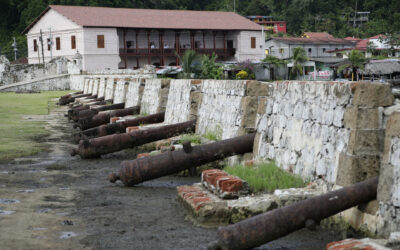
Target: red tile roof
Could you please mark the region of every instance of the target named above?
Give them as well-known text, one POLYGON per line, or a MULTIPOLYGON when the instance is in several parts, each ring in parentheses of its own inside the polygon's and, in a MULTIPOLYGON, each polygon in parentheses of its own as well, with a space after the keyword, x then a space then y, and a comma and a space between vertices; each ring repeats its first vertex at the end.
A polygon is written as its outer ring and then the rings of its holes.
POLYGON ((333 38, 308 38, 290 37, 272 37, 274 38, 269 38, 271 39, 283 42, 294 44, 342 44, 351 45, 354 44, 350 41, 344 39, 331 37, 333 38))
POLYGON ((303 36, 307 36, 309 38, 334 38, 333 36, 326 32, 305 32, 304 31, 303 36))
POLYGON ((343 39, 350 41, 355 41, 356 42, 362 40, 361 38, 347 37, 346 37, 343 39))
POLYGON ((115 8, 101 7, 74 6, 50 5, 37 19, 24 30, 24 34, 50 9, 52 9, 79 25, 86 27, 109 27, 132 28, 176 29, 203 30, 244 30, 261 31, 261 26, 233 12, 211 11, 168 10, 144 9, 115 8))
POLYGON ((387 38, 387 36, 380 34, 378 35, 376 35, 372 37, 368 38, 369 39, 376 39, 383 38, 387 38))
POLYGON ((360 41, 356 44, 355 50, 356 49, 361 51, 365 51, 367 48, 369 41, 369 39, 364 39, 360 41))

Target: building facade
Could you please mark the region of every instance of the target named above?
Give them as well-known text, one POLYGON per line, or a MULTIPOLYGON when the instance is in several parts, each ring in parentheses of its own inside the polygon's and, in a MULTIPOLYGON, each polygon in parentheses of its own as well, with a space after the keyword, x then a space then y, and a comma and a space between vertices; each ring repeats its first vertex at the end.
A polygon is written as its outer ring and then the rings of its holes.
POLYGON ((267 32, 269 31, 273 33, 286 33, 286 22, 284 21, 279 21, 273 20, 273 17, 271 16, 247 16, 247 18, 256 23, 264 27, 264 28, 267 32))
POLYGON ((288 37, 274 37, 266 40, 265 48, 266 50, 266 54, 277 57, 281 59, 290 59, 293 55, 293 49, 297 47, 302 47, 306 52, 309 58, 336 57, 336 55, 328 52, 334 50, 339 50, 347 48, 352 48, 356 45, 352 42, 343 39, 330 37, 326 38, 288 37))
POLYGON ((220 61, 234 61, 259 60, 263 58, 264 42, 261 26, 256 24, 241 16, 231 12, 191 11, 159 10, 131 9, 50 5, 34 22, 25 29, 28 45, 28 60, 30 64, 50 61, 52 57, 63 56, 71 59, 78 51, 82 56, 82 64, 83 70, 93 70, 127 68, 137 68, 147 64, 152 64, 158 66, 179 65, 179 59, 185 51, 191 49, 201 54, 217 54, 220 61))

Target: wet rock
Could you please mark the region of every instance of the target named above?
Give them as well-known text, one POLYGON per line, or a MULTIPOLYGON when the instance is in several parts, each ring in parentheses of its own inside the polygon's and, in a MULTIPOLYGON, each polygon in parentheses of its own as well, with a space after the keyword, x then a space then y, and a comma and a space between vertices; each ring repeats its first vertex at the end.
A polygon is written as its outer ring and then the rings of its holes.
POLYGON ((0 204, 9 204, 20 203, 20 201, 15 199, 4 199, 0 198, 0 204))
POLYGON ((58 238, 63 239, 69 239, 69 238, 78 236, 78 234, 73 232, 61 232, 60 235, 60 237, 58 238))
POLYGON ((37 212, 41 214, 46 213, 48 213, 53 210, 50 208, 44 208, 37 211, 37 212))
POLYGON ((70 226, 74 225, 73 221, 69 220, 64 220, 62 223, 62 225, 70 226))
POLYGON ((10 211, 4 210, 0 210, 0 215, 10 215, 16 213, 16 211, 10 211))

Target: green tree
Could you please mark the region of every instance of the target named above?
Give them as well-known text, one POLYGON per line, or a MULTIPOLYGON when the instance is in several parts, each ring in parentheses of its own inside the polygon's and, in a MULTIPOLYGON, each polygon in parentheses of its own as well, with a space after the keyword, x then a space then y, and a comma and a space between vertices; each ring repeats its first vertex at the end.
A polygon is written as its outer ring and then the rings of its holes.
POLYGON ((295 76, 302 75, 303 73, 303 63, 309 60, 308 55, 307 57, 306 52, 302 47, 298 47, 293 49, 293 54, 292 61, 293 65, 290 71, 290 76, 291 78, 295 76))
POLYGON ((349 53, 348 58, 349 63, 346 64, 341 66, 338 70, 341 71, 345 69, 350 68, 352 69, 352 81, 356 80, 355 79, 355 74, 357 71, 357 69, 363 69, 366 61, 364 54, 357 50, 353 50, 349 53))
POLYGON ((186 50, 183 56, 181 57, 178 55, 183 71, 183 77, 186 78, 191 78, 191 74, 198 72, 198 66, 199 68, 198 61, 199 57, 197 53, 193 50, 186 50))
POLYGON ((216 63, 218 56, 213 53, 211 56, 205 55, 202 56, 202 65, 201 78, 206 79, 222 79, 223 77, 223 65, 218 63, 216 63))

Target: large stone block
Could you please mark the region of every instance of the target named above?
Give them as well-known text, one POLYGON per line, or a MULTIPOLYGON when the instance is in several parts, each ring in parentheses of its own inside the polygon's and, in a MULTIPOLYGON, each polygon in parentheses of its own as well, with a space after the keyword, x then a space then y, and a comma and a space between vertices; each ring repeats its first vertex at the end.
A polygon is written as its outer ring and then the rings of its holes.
POLYGON ((386 136, 400 136, 400 112, 396 112, 392 114, 387 121, 386 128, 386 136))
POLYGON ((353 130, 350 132, 350 136, 348 144, 348 153, 355 155, 375 155, 381 153, 383 149, 384 137, 384 130, 353 130))
POLYGON ((241 123, 241 126, 247 128, 255 128, 256 117, 257 113, 258 103, 258 97, 254 96, 247 96, 242 99, 241 104, 241 108, 243 111, 241 123))
POLYGON ((366 107, 370 107, 389 106, 393 104, 394 98, 390 86, 387 84, 382 84, 362 83, 358 82, 353 84, 354 92, 353 101, 353 105, 356 105, 366 107))
POLYGON ((337 176, 336 180, 336 184, 342 186, 348 186, 359 182, 379 175, 380 161, 380 157, 377 155, 366 156, 366 155, 362 156, 358 156, 341 153, 339 157, 339 163, 337 176))
POLYGON ((378 129, 382 128, 383 112, 378 108, 361 108, 355 106, 345 109, 344 118, 344 124, 346 128, 357 129, 378 129))
POLYGON ((381 201, 382 202, 390 202, 392 198, 392 190, 394 182, 393 174, 393 166, 386 164, 382 164, 380 171, 378 187, 377 194, 377 200, 381 201))
POLYGON ((247 81, 246 84, 246 95, 249 96, 267 96, 269 93, 269 86, 265 83, 264 83, 257 81, 247 81))

